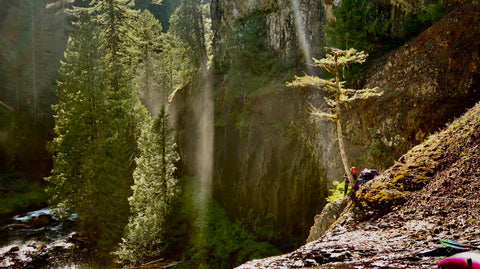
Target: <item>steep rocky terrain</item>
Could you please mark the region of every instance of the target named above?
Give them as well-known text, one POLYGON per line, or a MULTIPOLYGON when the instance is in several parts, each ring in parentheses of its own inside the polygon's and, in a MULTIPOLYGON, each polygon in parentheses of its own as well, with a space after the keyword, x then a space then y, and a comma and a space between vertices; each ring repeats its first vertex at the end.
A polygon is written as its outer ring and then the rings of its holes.
POLYGON ((454 252, 440 244, 438 239, 447 239, 475 245, 480 244, 480 200, 478 193, 480 184, 480 102, 463 116, 457 119, 441 132, 431 136, 423 143, 415 147, 403 156, 390 168, 373 180, 364 185, 356 194, 356 199, 346 201, 346 207, 336 221, 324 235, 293 252, 282 256, 253 261, 243 265, 238 268, 296 268, 303 267, 326 268, 432 268, 441 260, 454 252))
MULTIPOLYGON (((406 44, 386 55, 370 66, 365 87, 369 88, 378 87, 384 91, 384 96, 377 100, 360 101, 346 108, 345 115, 346 122, 344 128, 347 140, 347 147, 352 163, 358 167, 374 167, 384 170, 409 149, 420 143, 430 134, 442 128, 444 124, 463 114, 467 108, 472 107, 480 98, 480 39, 480 5, 474 4, 457 4, 439 21, 406 44)), ((341 167, 336 148, 327 147, 325 157, 329 160, 337 160, 330 164, 334 167, 341 167)), ((342 177, 334 168, 328 168, 329 176, 342 177)), ((325 145, 336 136, 332 131, 326 138, 325 145)))
MULTIPOLYGON (((270 77, 264 73, 271 73, 272 65, 278 64, 293 66, 304 62, 300 35, 304 34, 304 43, 311 51, 316 51, 323 36, 326 6, 322 1, 302 0, 298 1, 282 0, 243 1, 233 0, 223 1, 212 0, 211 6, 214 64, 216 74, 212 76, 215 107, 215 139, 213 181, 213 195, 232 219, 251 219, 256 230, 275 230, 268 240, 288 249, 303 242, 314 216, 325 204, 327 180, 322 166, 318 163, 320 151, 316 143, 318 135, 315 124, 310 121, 307 100, 308 92, 298 92, 284 86, 284 74, 276 73, 270 77), (258 60, 265 51, 270 56, 261 58, 274 63, 259 69, 264 61, 258 60), (243 69, 230 71, 234 58, 243 69), (253 55, 246 47, 256 51, 253 55), (261 40, 262 44, 255 45, 261 40)), ((193 82, 176 93, 174 102, 176 110, 174 121, 178 132, 178 142, 186 171, 195 166, 192 155, 196 150, 198 104, 199 83, 193 82)))
MULTIPOLYGON (((369 268, 434 267, 438 261, 454 252, 439 244, 440 237, 479 245, 480 202, 477 191, 479 187, 479 104, 439 134, 430 135, 461 115, 480 99, 479 38, 480 5, 476 3, 455 4, 443 19, 405 45, 386 55, 371 66, 367 86, 384 89, 384 96, 378 100, 361 101, 348 108, 345 126, 349 154, 357 167, 376 167, 383 171, 382 175, 362 188, 357 194, 358 201, 344 200, 327 206, 325 214, 317 216, 309 238, 310 243, 289 254, 248 263, 240 268, 280 268, 303 267, 348 268, 358 267, 369 268), (413 148, 407 154, 403 155, 409 148, 413 148)), ((340 178, 334 167, 338 167, 335 145, 328 143, 334 135, 331 128, 320 126, 320 140, 325 139, 323 144, 327 175, 333 178, 340 178)))
MULTIPOLYGON (((329 124, 312 125, 309 118, 308 101, 319 105, 323 98, 308 89, 290 90, 283 85, 284 73, 252 86, 252 77, 237 75, 235 85, 228 69, 219 69, 212 77, 215 102, 215 138, 213 194, 232 219, 257 217, 264 227, 275 227, 276 243, 281 244, 291 241, 303 242, 316 214, 323 208, 326 182, 341 179, 343 172, 337 148, 335 128, 329 124)), ((478 4, 456 4, 445 17, 415 39, 373 63, 366 79, 368 87, 378 87, 384 90, 384 96, 378 100, 360 101, 345 110, 345 138, 349 157, 356 167, 373 167, 384 170, 408 150, 453 119, 461 115, 479 99, 480 70, 477 66, 480 46, 480 29, 478 21, 480 13, 478 4)), ((232 58, 225 54, 226 37, 235 25, 241 34, 251 18, 265 35, 266 48, 271 50, 274 61, 304 62, 296 31, 291 1, 230 1, 212 1, 211 9, 212 13, 214 62, 222 62, 232 58)), ((198 125, 196 106, 200 83, 194 81, 177 92, 174 102, 179 145, 185 170, 195 166, 189 154, 196 152, 195 139, 198 125)), ((325 5, 308 1, 298 1, 300 18, 306 23, 309 38, 320 38, 324 34, 316 27, 324 22, 332 2, 325 0, 325 5)), ((408 9, 414 1, 392 2, 392 11, 399 16, 413 11, 408 9)))

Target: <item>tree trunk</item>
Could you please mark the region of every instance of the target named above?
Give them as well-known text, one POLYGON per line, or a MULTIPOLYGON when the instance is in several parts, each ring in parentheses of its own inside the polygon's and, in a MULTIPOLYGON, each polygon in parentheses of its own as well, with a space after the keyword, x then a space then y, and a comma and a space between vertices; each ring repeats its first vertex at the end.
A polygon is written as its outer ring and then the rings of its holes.
MULTIPOLYGON (((342 126, 342 121, 340 115, 341 114, 337 112, 338 120, 336 121, 337 127, 336 125, 337 131, 338 141, 340 153, 345 171, 349 181, 354 184, 354 180, 349 168, 349 166, 344 144, 342 126)), ((337 109, 339 109, 339 105, 337 105, 337 109)))
POLYGON ((162 128, 161 132, 162 146, 161 144, 162 156, 162 176, 163 180, 162 187, 163 208, 164 210, 163 214, 165 217, 167 213, 165 210, 167 207, 167 186, 169 178, 167 174, 167 162, 166 155, 167 139, 166 112, 166 108, 164 104, 162 104, 161 112, 161 119, 162 123, 161 128, 162 128))
POLYGON ((337 118, 336 125, 339 148, 342 161, 346 174, 350 183, 354 184, 354 180, 349 168, 350 167, 348 161, 345 149, 343 137, 342 122, 342 116, 340 103, 342 94, 340 82, 339 77, 339 66, 337 62, 337 55, 335 55, 335 68, 337 92, 336 97, 336 110, 337 118))

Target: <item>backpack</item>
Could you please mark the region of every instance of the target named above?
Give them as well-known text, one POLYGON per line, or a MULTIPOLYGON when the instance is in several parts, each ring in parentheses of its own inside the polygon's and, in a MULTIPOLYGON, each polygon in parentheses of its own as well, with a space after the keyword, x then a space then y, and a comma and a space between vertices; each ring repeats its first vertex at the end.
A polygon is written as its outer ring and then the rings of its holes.
POLYGON ((372 180, 375 176, 379 175, 378 171, 375 169, 371 169, 365 168, 361 173, 359 176, 359 179, 363 180, 363 183, 368 182, 366 181, 372 180))

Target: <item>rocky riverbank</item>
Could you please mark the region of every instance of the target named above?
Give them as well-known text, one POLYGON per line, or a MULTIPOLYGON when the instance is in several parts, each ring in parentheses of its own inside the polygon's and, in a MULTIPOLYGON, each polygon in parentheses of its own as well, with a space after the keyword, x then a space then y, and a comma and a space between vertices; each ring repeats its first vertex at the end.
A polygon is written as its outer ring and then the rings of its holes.
POLYGON ((439 261, 455 253, 455 250, 447 248, 440 244, 439 239, 447 239, 480 246, 480 200, 478 193, 480 184, 480 103, 464 115, 453 122, 443 131, 432 136, 400 158, 394 165, 379 176, 366 184, 356 193, 356 199, 347 198, 344 210, 329 223, 325 218, 332 218, 329 213, 317 218, 317 238, 295 251, 285 255, 252 261, 237 268, 425 268, 434 268, 439 261), (319 232, 318 228, 328 226, 326 231, 319 232))
MULTIPOLYGON (((41 209, 29 212, 23 215, 18 215, 8 218, 2 220, 2 226, 0 229, 0 268, 60 268, 82 265, 90 265, 90 260, 87 248, 87 242, 73 231, 73 225, 76 219, 75 214, 67 219, 62 221, 52 214, 50 208, 41 209)), ((94 268, 94 266, 88 266, 88 268, 94 268)))

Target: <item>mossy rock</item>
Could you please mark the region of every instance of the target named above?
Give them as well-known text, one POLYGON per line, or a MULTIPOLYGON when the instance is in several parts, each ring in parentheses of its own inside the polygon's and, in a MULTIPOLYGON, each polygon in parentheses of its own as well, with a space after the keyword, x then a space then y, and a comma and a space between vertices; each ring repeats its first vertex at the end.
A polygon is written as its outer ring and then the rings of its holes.
POLYGON ((404 167, 397 172, 394 176, 392 182, 399 189, 406 191, 413 191, 418 190, 424 187, 428 183, 430 179, 434 174, 435 172, 433 168, 424 166, 417 167, 404 167))
POLYGON ((401 190, 397 189, 395 185, 389 182, 384 179, 378 179, 378 180, 367 182, 357 193, 357 195, 363 206, 364 206, 368 209, 381 212, 386 211, 397 205, 398 205, 406 201, 407 197, 407 193, 401 190))

